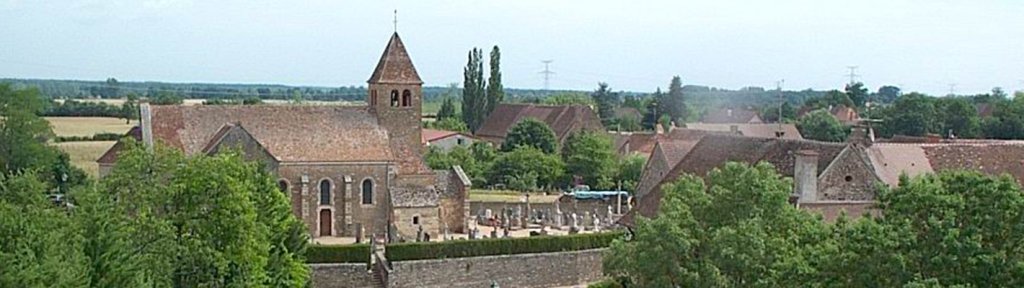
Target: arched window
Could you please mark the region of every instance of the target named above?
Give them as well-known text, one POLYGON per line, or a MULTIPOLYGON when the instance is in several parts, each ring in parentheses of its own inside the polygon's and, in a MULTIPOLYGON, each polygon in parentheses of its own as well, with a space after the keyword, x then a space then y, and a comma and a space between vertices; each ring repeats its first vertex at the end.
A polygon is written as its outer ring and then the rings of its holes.
POLYGON ((330 205, 331 193, 331 183, 327 180, 325 179, 320 182, 320 204, 323 205, 330 205))
POLYGON ((362 184, 362 204, 372 204, 373 202, 373 184, 371 180, 369 179, 365 179, 362 184))
POLYGON ((282 179, 278 181, 278 187, 281 192, 287 194, 289 190, 288 183, 286 180, 282 179))
POLYGON ((394 107, 398 107, 399 105, 399 94, 398 90, 392 90, 391 93, 391 106, 394 107))
POLYGON ((411 100, 411 94, 410 90, 407 90, 407 89, 403 91, 402 96, 402 105, 403 107, 407 107, 412 105, 411 100))

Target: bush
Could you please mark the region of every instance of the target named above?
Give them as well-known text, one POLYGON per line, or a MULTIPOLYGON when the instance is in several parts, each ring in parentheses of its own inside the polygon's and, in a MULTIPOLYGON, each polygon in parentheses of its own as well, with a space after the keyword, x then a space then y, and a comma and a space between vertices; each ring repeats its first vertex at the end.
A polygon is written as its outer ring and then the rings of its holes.
POLYGON ((116 133, 98 133, 91 136, 59 136, 55 138, 55 142, 72 142, 95 141, 115 141, 120 140, 123 135, 116 133))
POLYGON ((369 263, 370 255, 370 244, 354 244, 352 245, 310 245, 307 249, 307 263, 369 263))
POLYGON ((389 261, 396 261, 430 259, 456 258, 495 255, 504 255, 572 251, 583 250, 608 247, 613 240, 618 238, 624 233, 620 232, 608 232, 604 233, 582 234, 563 236, 541 236, 525 238, 492 238, 476 240, 462 240, 439 242, 424 242, 396 244, 387 246, 386 256, 389 261))
POLYGON ((605 280, 588 285, 587 288, 620 288, 624 287, 618 280, 614 279, 603 279, 605 280))

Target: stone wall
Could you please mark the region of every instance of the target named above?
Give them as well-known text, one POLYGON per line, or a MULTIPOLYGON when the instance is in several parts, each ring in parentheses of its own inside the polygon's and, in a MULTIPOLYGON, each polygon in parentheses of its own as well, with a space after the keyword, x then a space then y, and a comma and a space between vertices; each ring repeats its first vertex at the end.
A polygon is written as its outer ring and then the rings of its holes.
POLYGON ((876 176, 864 149, 858 146, 850 146, 844 150, 818 178, 818 190, 817 201, 859 201, 874 200, 877 185, 883 182, 876 176))
POLYGON ((594 249, 581 251, 529 254, 475 257, 434 260, 425 260, 392 262, 393 269, 389 277, 389 287, 441 287, 448 288, 471 287, 490 287, 492 281, 496 281, 502 287, 549 287, 581 285, 598 281, 602 278, 602 255, 605 249, 594 249))
POLYGON ((441 235, 441 228, 439 224, 438 207, 394 207, 394 223, 399 236, 406 240, 414 240, 421 226, 424 233, 428 233, 431 239, 438 239, 441 235), (414 223, 414 216, 416 219, 416 223, 414 223))
POLYGON ((339 263, 337 264, 310 264, 312 275, 312 287, 319 288, 348 288, 375 287, 373 275, 368 272, 366 264, 348 263, 339 263))
POLYGON ((354 224, 361 224, 368 236, 385 231, 390 210, 389 201, 389 165, 385 163, 363 163, 355 164, 333 163, 282 163, 277 170, 278 180, 286 180, 293 202, 293 210, 306 224, 312 237, 320 237, 320 214, 322 210, 331 210, 332 219, 330 236, 355 236, 354 224), (330 205, 320 205, 320 183, 323 179, 331 183, 330 205), (372 204, 362 204, 362 182, 369 179, 373 185, 373 195, 372 204), (353 182, 347 184, 346 179, 353 182))

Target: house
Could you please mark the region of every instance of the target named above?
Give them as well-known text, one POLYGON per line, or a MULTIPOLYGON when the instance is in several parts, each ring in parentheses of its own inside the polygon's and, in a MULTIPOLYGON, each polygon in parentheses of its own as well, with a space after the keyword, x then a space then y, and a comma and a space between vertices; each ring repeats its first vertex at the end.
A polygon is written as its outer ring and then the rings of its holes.
POLYGON ((422 144, 428 147, 437 147, 446 152, 452 148, 460 146, 465 147, 472 145, 475 140, 472 136, 466 133, 451 131, 428 129, 423 129, 422 134, 422 144))
MULTIPOLYGON (((215 154, 226 149, 240 149, 246 159, 261 161, 276 178, 281 191, 289 196, 294 214, 304 221, 313 237, 343 236, 361 238, 371 235, 388 235, 390 239, 415 238, 419 230, 437 236, 447 227, 456 232, 464 231, 469 211, 454 203, 467 202, 468 179, 458 166, 446 171, 432 171, 423 162, 421 115, 422 83, 399 35, 394 33, 368 82, 367 106, 272 105, 162 106, 140 105, 141 123, 128 134, 148 146, 159 144, 181 150, 187 155, 215 154)), ((101 176, 110 173, 124 144, 119 142, 98 160, 101 176)))
MULTIPOLYGON (((709 171, 731 161, 746 163, 768 162, 774 166, 782 176, 794 178, 794 190, 792 200, 798 207, 819 213, 829 222, 844 212, 852 218, 868 213, 883 213, 874 207, 878 185, 896 187, 901 172, 911 176, 927 173, 957 169, 977 170, 990 175, 1008 174, 1024 184, 1024 141, 952 141, 940 143, 872 143, 866 139, 854 139, 847 143, 836 143, 791 139, 744 137, 729 135, 710 134, 688 139, 670 139, 658 142, 644 170, 636 190, 636 208, 620 220, 622 224, 631 225, 637 216, 652 217, 657 214, 662 196, 661 186, 685 174, 706 176, 709 171)), ((858 137, 866 137, 871 131, 851 134, 858 137)))
POLYGON ((733 124, 748 123, 752 124, 757 123, 764 123, 764 122, 757 111, 748 109, 736 109, 727 107, 709 111, 704 115, 703 115, 699 123, 717 124, 733 124))
POLYGON ((801 134, 794 124, 789 124, 773 123, 769 124, 765 123, 747 123, 725 124, 693 123, 688 123, 684 126, 689 129, 712 132, 722 132, 751 137, 772 138, 794 139, 798 140, 803 138, 801 134))
POLYGON ((529 118, 536 119, 547 124, 553 131, 559 143, 563 143, 568 136, 579 131, 587 131, 600 132, 605 131, 599 117, 590 106, 582 105, 547 105, 502 103, 497 106, 474 134, 479 139, 499 145, 503 142, 510 128, 520 121, 529 118))

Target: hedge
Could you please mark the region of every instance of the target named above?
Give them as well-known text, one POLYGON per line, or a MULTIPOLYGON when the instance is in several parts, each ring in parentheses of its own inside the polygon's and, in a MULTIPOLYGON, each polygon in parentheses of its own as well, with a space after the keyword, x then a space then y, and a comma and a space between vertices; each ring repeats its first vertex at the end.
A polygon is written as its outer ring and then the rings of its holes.
POLYGON ((70 142, 93 141, 114 141, 119 140, 123 137, 123 134, 115 133, 111 133, 106 132, 102 133, 97 133, 92 136, 58 136, 55 138, 55 142, 70 142))
POLYGON ((306 253, 307 263, 369 263, 370 253, 370 244, 354 244, 352 245, 310 245, 307 249, 306 253))
POLYGON ((623 232, 606 232, 604 233, 578 234, 563 236, 537 236, 525 238, 491 238, 475 240, 458 240, 439 242, 423 242, 388 245, 385 252, 388 261, 454 258, 482 256, 573 251, 608 247, 613 240, 622 236, 623 232))

